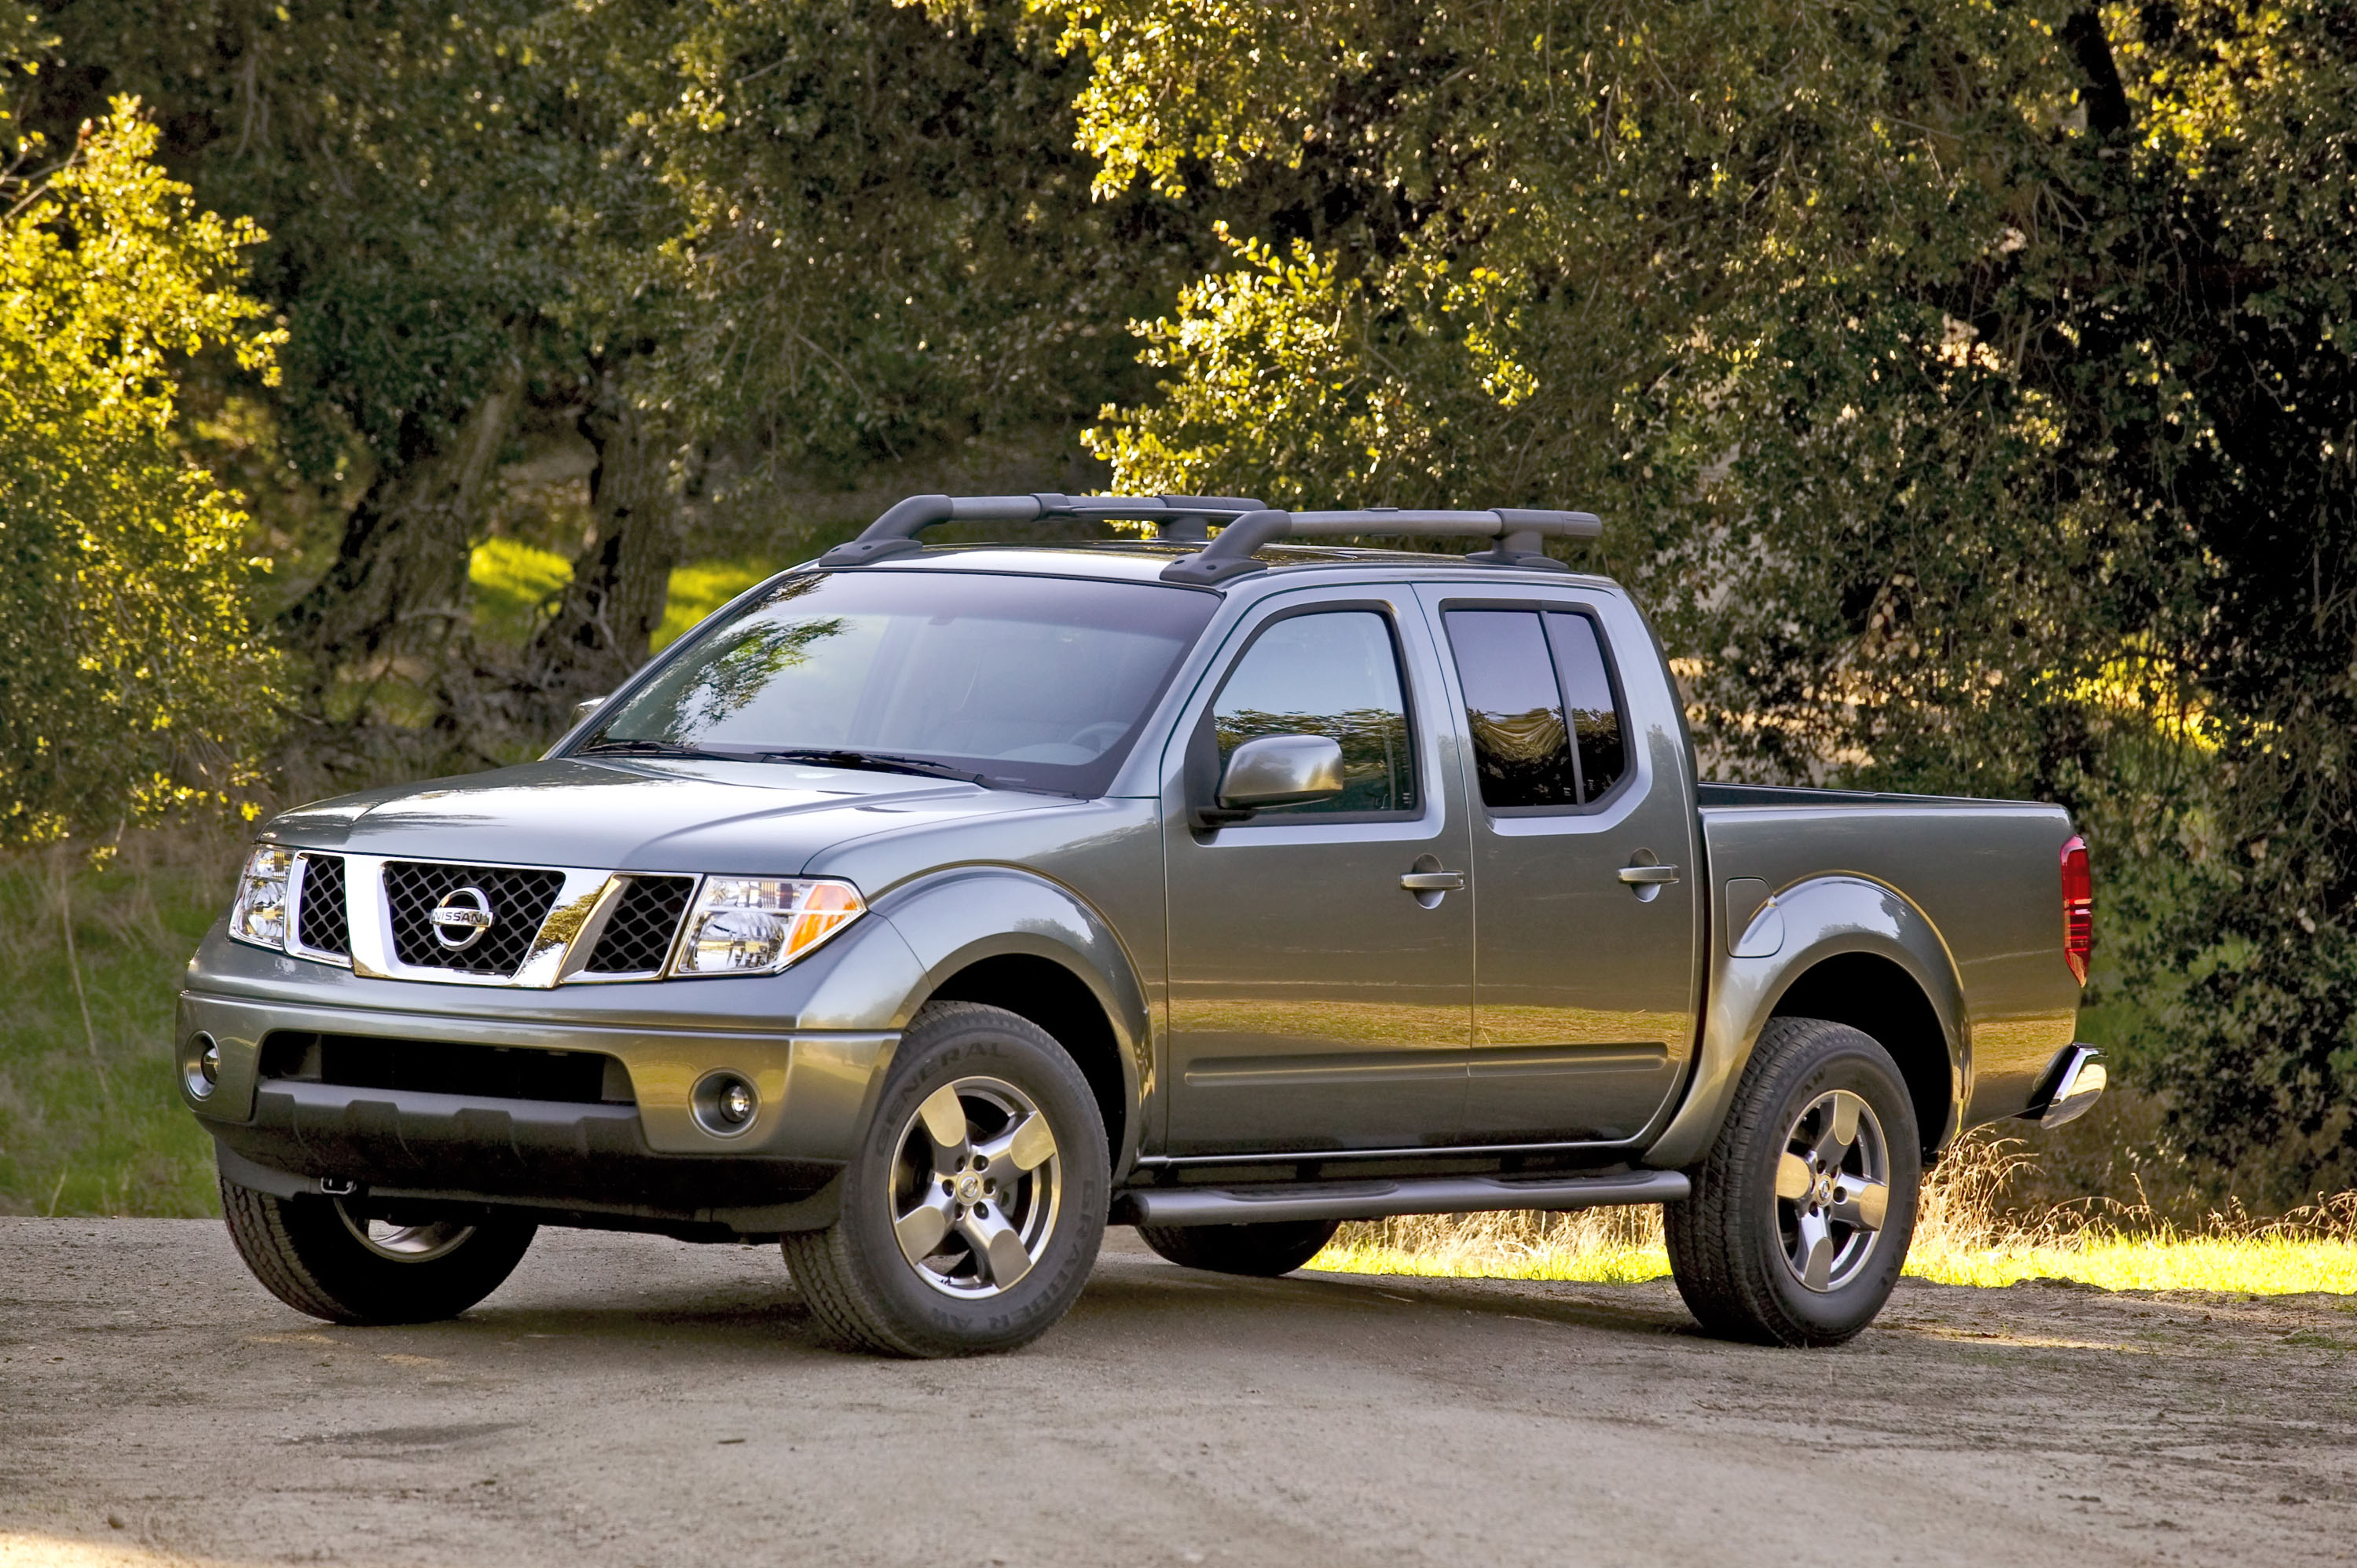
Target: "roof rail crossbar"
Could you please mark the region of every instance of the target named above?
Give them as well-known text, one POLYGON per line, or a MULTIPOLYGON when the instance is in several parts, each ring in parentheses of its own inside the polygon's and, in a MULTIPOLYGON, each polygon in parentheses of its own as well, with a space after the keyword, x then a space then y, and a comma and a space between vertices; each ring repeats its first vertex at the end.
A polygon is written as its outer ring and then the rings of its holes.
POLYGON ((1500 508, 1484 510, 1442 510, 1372 508, 1354 510, 1316 511, 1256 510, 1236 517, 1201 550, 1174 562, 1160 574, 1165 581, 1201 585, 1215 585, 1267 567, 1253 556, 1261 547, 1286 538, 1332 538, 1372 535, 1469 537, 1497 540, 1491 550, 1471 553, 1463 559, 1486 564, 1569 570, 1543 553, 1543 540, 1549 537, 1590 539, 1601 536, 1601 521, 1593 514, 1579 511, 1500 508))
POLYGON ((920 549, 916 534, 930 526, 953 521, 1030 522, 1046 517, 1157 522, 1157 538, 1191 542, 1208 539, 1208 523, 1260 511, 1264 503, 1250 498, 1161 495, 1146 497, 1080 496, 1041 492, 1024 495, 958 497, 932 494, 908 497, 886 510, 854 541, 834 547, 819 558, 821 567, 856 566, 920 549))

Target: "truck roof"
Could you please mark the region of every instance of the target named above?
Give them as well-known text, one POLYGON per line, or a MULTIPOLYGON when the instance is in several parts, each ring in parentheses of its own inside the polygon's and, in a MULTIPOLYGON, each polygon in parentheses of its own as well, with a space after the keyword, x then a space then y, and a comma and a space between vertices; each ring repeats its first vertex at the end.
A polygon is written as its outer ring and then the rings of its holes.
MULTIPOLYGON (((1601 521, 1587 511, 1515 508, 1458 510, 1377 507, 1335 510, 1285 510, 1250 498, 1188 496, 1072 496, 1043 492, 1016 496, 911 495, 888 509, 855 540, 827 551, 817 563, 826 569, 867 566, 918 554, 946 561, 958 552, 925 547, 916 537, 924 529, 947 521, 1030 523, 1052 518, 1152 524, 1153 537, 1080 546, 1000 546, 1034 552, 1035 571, 1050 553, 1071 563, 1127 561, 1153 568, 1149 575, 1167 583, 1207 588, 1281 567, 1369 564, 1435 565, 1562 574, 1570 568, 1543 553, 1545 538, 1599 538, 1601 521), (1301 540, 1370 537, 1465 537, 1491 542, 1490 548, 1461 555, 1305 545, 1301 540)), ((1131 575, 1100 567, 1084 575, 1131 575)))
MULTIPOLYGON (((1047 542, 933 542, 861 565, 873 570, 911 569, 1039 574, 1147 583, 1163 581, 1166 568, 1200 552, 1201 544, 1142 538, 1047 542)), ((1254 556, 1267 571, 1253 575, 1262 578, 1347 569, 1446 573, 1462 578, 1543 581, 1552 585, 1609 585, 1609 579, 1553 563, 1550 567, 1481 565, 1458 553, 1366 547, 1288 544, 1261 548, 1254 556)), ((1225 587, 1228 584, 1183 585, 1175 585, 1225 587)))

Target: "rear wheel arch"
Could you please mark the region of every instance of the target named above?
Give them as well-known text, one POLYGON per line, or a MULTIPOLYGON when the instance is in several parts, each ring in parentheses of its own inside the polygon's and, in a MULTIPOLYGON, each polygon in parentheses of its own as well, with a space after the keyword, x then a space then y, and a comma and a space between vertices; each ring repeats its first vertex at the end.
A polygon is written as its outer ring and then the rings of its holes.
POLYGON ((1907 967, 1884 953, 1853 950, 1826 955, 1792 975, 1770 1011, 1769 1017, 1816 1018, 1856 1028, 1879 1043, 1898 1066, 1909 1090, 1927 1164, 1953 1133, 1956 1109, 1963 1101, 1962 1055, 1922 982, 1907 967))

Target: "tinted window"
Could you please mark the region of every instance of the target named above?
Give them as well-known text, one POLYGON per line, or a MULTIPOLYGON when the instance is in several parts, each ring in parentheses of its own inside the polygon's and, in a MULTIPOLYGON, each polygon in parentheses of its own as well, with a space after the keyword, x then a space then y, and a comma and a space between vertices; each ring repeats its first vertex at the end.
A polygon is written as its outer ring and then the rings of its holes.
POLYGON ((1306 734, 1331 737, 1342 747, 1346 788, 1334 800, 1263 812, 1263 816, 1414 811, 1416 803, 1406 712, 1395 649, 1384 617, 1371 611, 1334 611, 1291 617, 1272 624, 1255 639, 1226 681, 1213 710, 1214 727, 1222 770, 1235 747, 1246 740, 1268 735, 1306 734))
POLYGON ((756 758, 782 750, 860 751, 955 767, 1001 783, 1087 794, 1102 791, 1183 655, 1218 605, 1214 596, 1156 585, 1052 578, 899 571, 797 575, 697 639, 649 685, 619 704, 575 752, 669 746, 693 754, 756 758))
POLYGON ((1468 705, 1468 720, 1483 800, 1489 806, 1506 808, 1577 805, 1580 799, 1555 672, 1539 615, 1532 610, 1451 611, 1445 619, 1468 705))
POLYGON ((1555 659, 1577 743, 1577 758, 1586 800, 1594 801, 1610 789, 1626 770, 1625 742, 1620 718, 1596 625, 1587 615, 1552 612, 1545 617, 1555 659))
POLYGON ((1627 769, 1623 729, 1598 631, 1591 618, 1577 613, 1501 610, 1450 610, 1445 620, 1468 706, 1468 722, 1484 804, 1498 809, 1569 807, 1596 801, 1610 789, 1627 769))

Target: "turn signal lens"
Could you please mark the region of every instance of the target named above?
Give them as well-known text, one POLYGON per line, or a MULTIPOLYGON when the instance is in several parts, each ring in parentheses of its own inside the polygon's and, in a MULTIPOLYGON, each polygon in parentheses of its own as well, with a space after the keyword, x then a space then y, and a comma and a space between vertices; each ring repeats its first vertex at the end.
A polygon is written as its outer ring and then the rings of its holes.
POLYGON ((2087 847, 2083 839, 2074 835, 2063 844, 2061 854, 2061 884, 2062 902, 2065 961, 2082 986, 2087 982, 2093 943, 2093 918, 2091 872, 2087 847))
POLYGON ((230 919, 230 936, 253 944, 283 950, 286 945, 288 886, 295 856, 291 851, 266 843, 253 849, 242 873, 230 919))
POLYGON ((781 970, 827 940, 863 913, 865 906, 856 887, 832 880, 715 877, 708 879, 689 917, 687 938, 674 973, 685 976, 763 973, 781 970))

